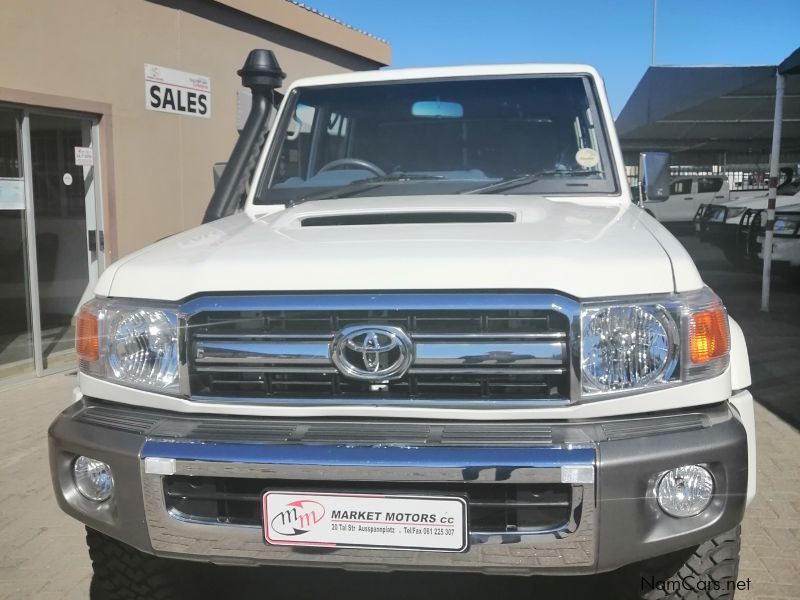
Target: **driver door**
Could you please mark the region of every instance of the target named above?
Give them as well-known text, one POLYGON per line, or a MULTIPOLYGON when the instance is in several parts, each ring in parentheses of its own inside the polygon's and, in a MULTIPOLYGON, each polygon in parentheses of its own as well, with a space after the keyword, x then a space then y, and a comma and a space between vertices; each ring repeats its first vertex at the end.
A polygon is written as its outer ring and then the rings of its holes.
POLYGON ((659 202, 647 202, 646 206, 655 216, 660 222, 692 221, 696 208, 695 199, 695 191, 696 182, 690 177, 674 179, 670 186, 670 196, 667 200, 659 202))

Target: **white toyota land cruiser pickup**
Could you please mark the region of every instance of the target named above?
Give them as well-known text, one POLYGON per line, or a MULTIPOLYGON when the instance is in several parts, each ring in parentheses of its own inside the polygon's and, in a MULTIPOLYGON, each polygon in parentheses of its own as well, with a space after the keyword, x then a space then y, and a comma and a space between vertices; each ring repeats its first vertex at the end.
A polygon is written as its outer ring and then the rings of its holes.
MULTIPOLYGON (((619 569, 633 573, 627 591, 635 597, 687 597, 696 592, 731 598, 736 587, 741 519, 755 492, 755 434, 748 359, 741 330, 702 279, 685 250, 656 220, 631 202, 622 157, 601 78, 583 65, 507 65, 363 72, 301 80, 290 86, 263 144, 264 125, 246 128, 219 185, 241 184, 247 167, 239 150, 248 144, 258 152, 244 201, 225 217, 156 243, 108 267, 78 319, 79 388, 49 430, 52 477, 62 510, 84 523, 94 569, 93 598, 177 598, 191 579, 178 574, 190 564, 319 566, 357 569, 471 571, 493 574, 591 574, 619 569)), ((243 71, 271 93, 283 75, 269 52, 243 71)))

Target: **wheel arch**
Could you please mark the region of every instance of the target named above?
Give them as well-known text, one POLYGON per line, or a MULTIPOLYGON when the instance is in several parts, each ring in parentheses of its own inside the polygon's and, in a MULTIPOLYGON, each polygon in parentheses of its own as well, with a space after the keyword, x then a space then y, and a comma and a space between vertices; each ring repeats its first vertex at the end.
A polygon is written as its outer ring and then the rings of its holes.
POLYGON ((730 335, 730 364, 731 384, 732 390, 741 390, 749 387, 752 383, 749 360, 746 342, 743 331, 737 322, 733 319, 729 317, 730 335))

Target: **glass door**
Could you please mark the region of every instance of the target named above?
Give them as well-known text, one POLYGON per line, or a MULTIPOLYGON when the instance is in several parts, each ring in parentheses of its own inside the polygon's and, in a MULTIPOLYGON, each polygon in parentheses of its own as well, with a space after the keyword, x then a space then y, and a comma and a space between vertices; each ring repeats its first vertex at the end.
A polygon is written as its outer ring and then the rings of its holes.
POLYGON ((80 304, 90 296, 98 275, 98 265, 103 249, 102 233, 97 225, 96 181, 94 131, 96 124, 94 119, 63 114, 29 112, 28 125, 30 140, 30 181, 35 227, 35 269, 31 269, 31 287, 36 300, 34 310, 38 312, 41 348, 39 372, 70 367, 75 362, 74 351, 75 315, 80 304))
POLYGON ((27 238, 28 227, 21 144, 22 111, 0 108, 0 379, 34 372, 34 351, 31 308, 30 304, 27 238))

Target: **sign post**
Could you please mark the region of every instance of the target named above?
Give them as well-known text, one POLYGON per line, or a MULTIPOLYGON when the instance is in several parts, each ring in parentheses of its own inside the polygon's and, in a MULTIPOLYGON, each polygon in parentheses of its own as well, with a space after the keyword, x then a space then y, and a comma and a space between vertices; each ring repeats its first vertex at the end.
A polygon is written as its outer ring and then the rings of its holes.
POLYGON ((763 260, 762 283, 761 312, 769 312, 769 303, 774 222, 777 188, 779 180, 780 148, 783 108, 783 100, 785 85, 785 76, 778 70, 776 74, 776 87, 774 121, 771 153, 767 216, 766 230, 762 250, 763 260))

